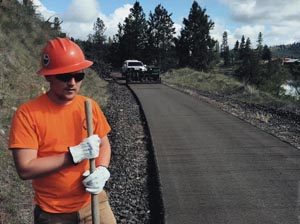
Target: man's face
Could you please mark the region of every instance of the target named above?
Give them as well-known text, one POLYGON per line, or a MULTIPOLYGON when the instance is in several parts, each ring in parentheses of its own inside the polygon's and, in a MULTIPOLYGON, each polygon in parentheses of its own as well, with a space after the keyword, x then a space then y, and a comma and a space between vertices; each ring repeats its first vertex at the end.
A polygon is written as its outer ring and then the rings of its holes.
POLYGON ((81 70, 77 72, 71 73, 58 75, 54 76, 47 76, 46 78, 47 80, 50 84, 50 89, 48 93, 49 98, 58 104, 67 104, 72 101, 79 91, 84 76, 81 70))

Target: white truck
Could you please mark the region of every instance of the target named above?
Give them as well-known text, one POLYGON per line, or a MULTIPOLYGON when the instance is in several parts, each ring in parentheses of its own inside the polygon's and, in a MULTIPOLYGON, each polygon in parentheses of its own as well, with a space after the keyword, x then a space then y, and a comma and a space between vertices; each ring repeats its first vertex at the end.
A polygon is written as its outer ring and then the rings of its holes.
POLYGON ((146 66, 140 61, 136 60, 126 60, 123 62, 122 69, 122 75, 125 76, 128 71, 132 70, 142 72, 146 72, 147 70, 146 66))

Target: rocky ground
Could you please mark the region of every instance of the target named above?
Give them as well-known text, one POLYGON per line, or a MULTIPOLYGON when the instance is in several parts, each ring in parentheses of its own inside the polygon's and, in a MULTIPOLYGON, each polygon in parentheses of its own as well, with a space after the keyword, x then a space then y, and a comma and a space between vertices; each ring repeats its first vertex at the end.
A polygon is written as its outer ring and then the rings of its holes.
POLYGON ((133 95, 125 85, 121 85, 111 82, 108 87, 110 96, 109 100, 104 112, 112 128, 112 131, 109 136, 112 148, 112 156, 110 168, 111 178, 107 184, 106 188, 110 196, 110 203, 118 223, 134 224, 141 223, 145 224, 150 223, 159 223, 161 212, 160 206, 161 206, 154 162, 153 157, 153 153, 146 124, 137 101, 133 95))
MULTIPOLYGON (((110 203, 117 219, 118 223, 160 223, 161 217, 163 213, 158 191, 149 191, 151 185, 156 184, 148 178, 156 175, 155 170, 148 170, 149 166, 154 166, 151 144, 147 130, 146 124, 137 102, 125 85, 120 85, 113 83, 109 83, 109 89, 111 96, 105 112, 112 127, 110 138, 112 145, 113 155, 112 153, 111 171, 112 177, 110 181, 107 185, 107 189, 110 194, 110 203), (149 200, 154 198, 156 200, 149 200)), ((227 112, 244 120, 258 127, 292 145, 300 150, 300 117, 298 113, 256 106, 243 103, 224 96, 218 96, 201 93, 197 91, 184 89, 173 86, 172 87, 212 104, 227 112)))

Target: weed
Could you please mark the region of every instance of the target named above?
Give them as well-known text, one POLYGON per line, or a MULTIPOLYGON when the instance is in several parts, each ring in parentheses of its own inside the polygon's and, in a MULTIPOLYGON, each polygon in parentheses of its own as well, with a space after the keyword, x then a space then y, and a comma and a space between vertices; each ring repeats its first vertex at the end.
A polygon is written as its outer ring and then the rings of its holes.
POLYGON ((265 123, 269 123, 269 119, 270 120, 272 116, 269 114, 256 112, 254 118, 265 123))

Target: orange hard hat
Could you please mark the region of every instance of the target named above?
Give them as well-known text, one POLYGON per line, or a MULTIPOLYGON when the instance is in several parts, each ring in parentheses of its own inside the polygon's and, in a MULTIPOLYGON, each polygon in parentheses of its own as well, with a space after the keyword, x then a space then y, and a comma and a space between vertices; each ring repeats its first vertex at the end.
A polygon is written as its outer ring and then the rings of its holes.
POLYGON ((79 46, 68 38, 56 38, 49 41, 43 50, 42 55, 42 67, 37 73, 45 76, 61 74, 75 72, 90 67, 93 63, 92 61, 86 60, 84 55, 82 51, 79 46))

